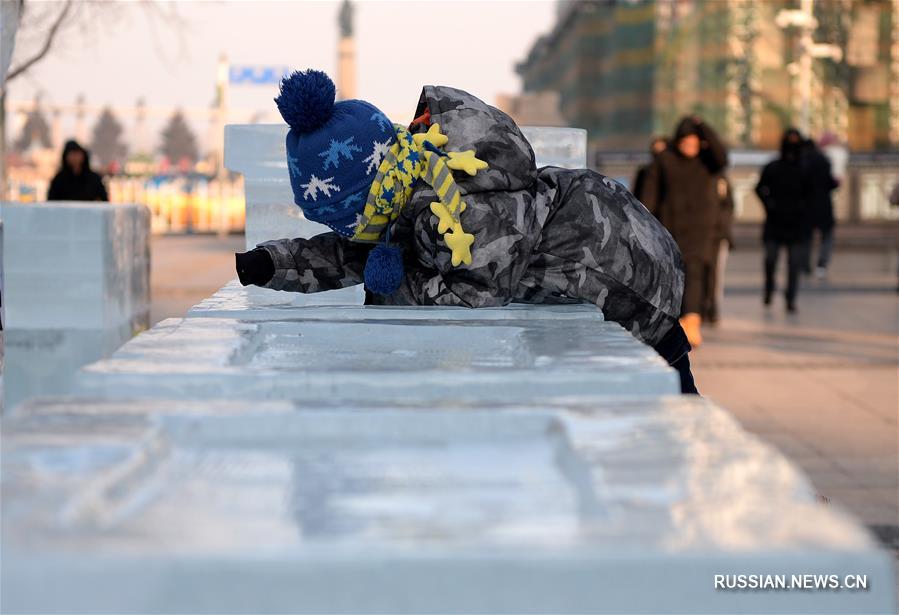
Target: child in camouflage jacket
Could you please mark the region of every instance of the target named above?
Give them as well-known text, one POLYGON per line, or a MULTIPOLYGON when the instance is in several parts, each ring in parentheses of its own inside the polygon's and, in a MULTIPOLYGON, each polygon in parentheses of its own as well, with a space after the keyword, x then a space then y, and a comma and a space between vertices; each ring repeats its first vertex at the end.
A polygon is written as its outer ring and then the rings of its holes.
POLYGON ((408 129, 390 123, 378 109, 363 100, 334 101, 335 87, 324 73, 312 70, 294 73, 282 82, 277 106, 291 128, 287 138, 288 167, 295 200, 308 219, 325 224, 334 230, 311 238, 279 239, 262 243, 254 250, 236 256, 240 282, 278 290, 312 293, 365 283, 367 303, 384 305, 501 306, 513 301, 538 303, 589 302, 599 306, 607 320, 620 323, 637 338, 652 346, 680 372, 683 392, 695 392, 687 354, 690 349, 679 323, 684 276, 679 249, 667 231, 623 186, 595 172, 548 167, 536 169, 533 150, 511 118, 466 92, 448 87, 424 86, 412 125, 408 129))

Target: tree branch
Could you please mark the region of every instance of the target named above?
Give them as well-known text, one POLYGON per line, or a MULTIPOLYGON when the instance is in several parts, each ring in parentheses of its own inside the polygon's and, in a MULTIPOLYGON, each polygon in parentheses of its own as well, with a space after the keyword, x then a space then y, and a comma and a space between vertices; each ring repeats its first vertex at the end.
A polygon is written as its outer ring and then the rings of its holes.
POLYGON ((48 31, 43 47, 33 56, 15 68, 9 71, 6 78, 7 83, 23 73, 49 53, 57 33, 70 10, 73 5, 73 0, 66 0, 65 5, 48 31))

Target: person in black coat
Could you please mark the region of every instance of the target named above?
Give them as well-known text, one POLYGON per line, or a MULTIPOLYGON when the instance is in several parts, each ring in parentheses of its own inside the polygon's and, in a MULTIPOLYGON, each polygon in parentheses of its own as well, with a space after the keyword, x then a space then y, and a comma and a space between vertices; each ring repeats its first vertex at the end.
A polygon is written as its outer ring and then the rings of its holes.
POLYGON ((659 154, 648 170, 641 196, 642 203, 656 216, 672 235, 681 250, 685 268, 685 285, 683 298, 681 322, 691 344, 695 347, 702 342, 700 330, 707 275, 707 268, 711 266, 712 245, 720 209, 720 201, 717 191, 717 178, 727 165, 727 151, 715 131, 697 117, 686 117, 679 123, 669 148, 659 154))
POLYGON ((651 165, 657 158, 659 154, 667 149, 668 146, 666 137, 657 136, 651 141, 650 148, 651 159, 649 163, 639 167, 635 176, 632 186, 632 193, 636 198, 642 202, 645 191, 646 179, 651 165))
POLYGON ((799 275, 805 256, 805 246, 811 234, 810 213, 810 201, 812 197, 807 169, 802 160, 803 139, 798 131, 792 128, 785 131, 782 139, 780 157, 764 167, 755 190, 764 207, 766 215, 763 231, 763 238, 765 249, 765 275, 764 304, 770 305, 775 286, 775 276, 778 257, 782 248, 786 248, 788 255, 788 281, 786 291, 787 310, 792 313, 796 311, 799 275))
MULTIPOLYGON (((810 192, 809 211, 812 235, 816 229, 820 234, 821 241, 818 254, 816 272, 817 278, 824 278, 832 251, 835 220, 831 193, 839 186, 839 182, 833 176, 830 162, 826 155, 819 149, 813 140, 809 139, 804 142, 804 159, 810 192)), ((803 267, 806 273, 811 273, 811 234, 806 247, 806 253, 803 267)))
POLYGON ((59 171, 52 180, 48 191, 47 200, 52 201, 108 201, 108 194, 100 176, 90 169, 89 152, 73 140, 69 140, 63 148, 61 167, 59 171))

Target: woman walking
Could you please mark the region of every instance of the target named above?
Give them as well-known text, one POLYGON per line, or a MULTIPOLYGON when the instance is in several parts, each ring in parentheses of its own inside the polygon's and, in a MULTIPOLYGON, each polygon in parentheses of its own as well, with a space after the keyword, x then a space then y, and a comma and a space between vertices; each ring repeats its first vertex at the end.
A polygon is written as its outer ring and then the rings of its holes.
POLYGON ((672 147, 659 153, 649 169, 642 191, 643 203, 669 231, 681 250, 685 268, 685 283, 681 315, 681 324, 692 346, 697 347, 703 342, 700 331, 708 267, 714 266, 711 260, 713 242, 720 209, 720 200, 717 189, 719 175, 727 165, 727 152, 716 132, 698 117, 685 117, 678 125, 671 143, 672 147))

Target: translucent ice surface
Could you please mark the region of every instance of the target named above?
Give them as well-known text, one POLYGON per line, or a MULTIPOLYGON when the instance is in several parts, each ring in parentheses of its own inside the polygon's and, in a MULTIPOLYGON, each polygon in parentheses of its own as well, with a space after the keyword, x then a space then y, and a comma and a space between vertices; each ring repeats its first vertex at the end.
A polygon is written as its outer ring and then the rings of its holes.
POLYGON ((106 356, 149 323, 149 212, 143 206, 77 202, 54 202, 30 204, 4 203, 0 212, 4 221, 3 261, 4 265, 3 303, 5 311, 5 407, 10 409, 31 395, 64 392, 71 386, 74 373, 80 366, 106 356))
POLYGON ((892 557, 879 550, 861 527, 835 507, 818 505, 808 480, 779 453, 744 431, 727 413, 702 399, 677 396, 640 400, 576 399, 535 402, 317 405, 313 403, 158 400, 48 400, 29 403, 2 423, 2 612, 180 613, 405 612, 891 612, 893 605, 892 557), (869 591, 716 592, 714 575, 749 571, 767 574, 867 574, 869 591))
POLYGON ((524 135, 530 143, 535 153, 537 167, 554 166, 575 169, 587 168, 587 130, 578 128, 543 127, 537 126, 522 126, 521 129, 524 135))
POLYGON ((296 399, 319 398, 350 399, 522 399, 587 393, 615 396, 654 395, 678 392, 677 375, 653 350, 637 341, 617 324, 603 322, 597 310, 585 311, 586 306, 523 307, 474 310, 443 308, 319 307, 286 309, 280 319, 192 318, 166 320, 128 343, 108 359, 86 367, 78 377, 77 390, 89 395, 190 397, 223 396, 256 399, 296 399))
POLYGON ((145 207, 136 205, 112 205, 107 203, 53 202, 32 204, 4 203, 0 209, 5 227, 4 251, 6 316, 10 328, 49 329, 63 328, 84 329, 103 329, 141 318, 145 324, 149 308, 149 212, 145 207))
POLYGON ((358 308, 364 301, 364 291, 361 285, 338 290, 307 294, 276 291, 250 286, 244 287, 236 280, 232 280, 218 291, 193 307, 188 313, 188 317, 236 318, 243 320, 281 320, 294 318, 324 320, 350 320, 362 318, 388 318, 399 317, 404 320, 437 319, 449 314, 451 320, 511 320, 530 319, 585 320, 600 321, 604 319, 601 311, 591 304, 541 305, 512 304, 502 308, 489 308, 473 310, 467 308, 368 306, 361 312, 358 308), (326 306, 331 310, 300 309, 326 306))

